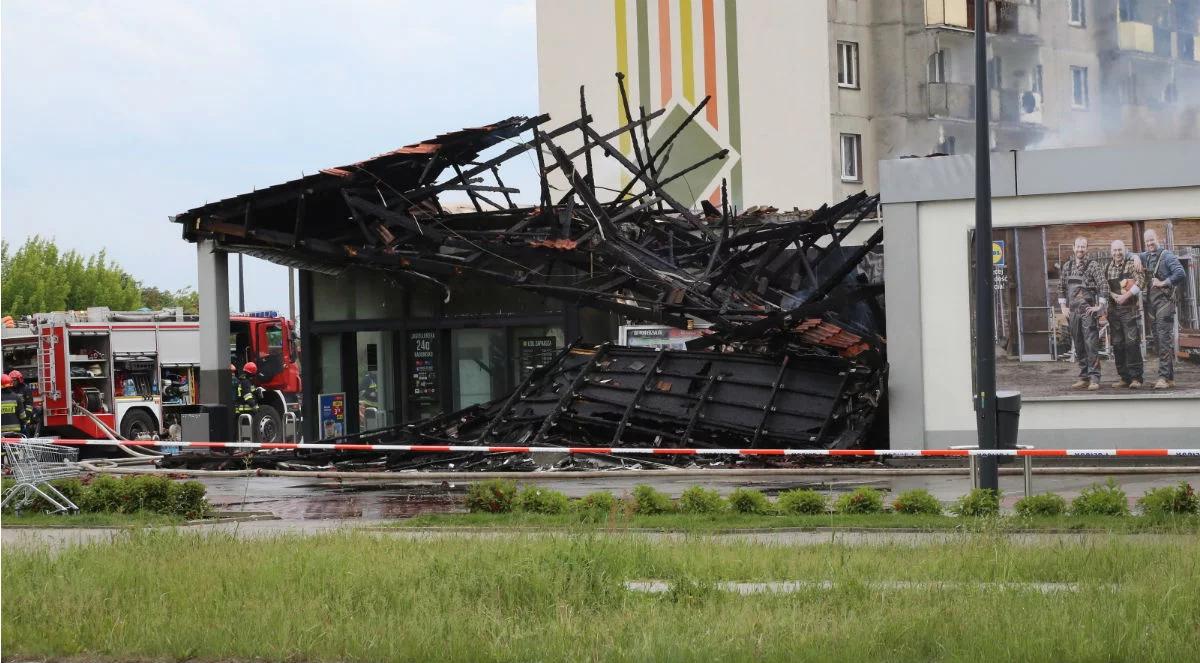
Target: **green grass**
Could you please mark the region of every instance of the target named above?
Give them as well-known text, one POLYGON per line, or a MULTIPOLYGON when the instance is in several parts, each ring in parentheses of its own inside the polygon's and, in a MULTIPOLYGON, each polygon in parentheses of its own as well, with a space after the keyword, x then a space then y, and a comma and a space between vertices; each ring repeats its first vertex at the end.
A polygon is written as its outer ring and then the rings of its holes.
POLYGON ((618 534, 531 535, 507 537, 330 535, 239 540, 229 536, 144 530, 121 535, 115 543, 75 545, 56 550, 12 548, 4 551, 2 613, 5 658, 56 657, 147 659, 346 661, 429 660, 476 661, 584 660, 953 661, 1176 661, 1192 659, 1200 644, 1200 542, 1108 537, 1081 544, 1017 545, 987 533, 940 545, 793 547, 690 538, 668 541, 618 534), (1079 594, 1042 594, 1020 589, 991 590, 877 589, 862 580, 1081 583, 1079 594), (713 590, 712 582, 758 580, 832 580, 836 588, 785 595, 740 596, 713 590), (673 582, 677 589, 661 596, 627 592, 622 583, 650 578, 673 582))
POLYGON ((828 527, 929 530, 1006 531, 1041 530, 1098 531, 1121 533, 1200 533, 1200 516, 1154 517, 1119 517, 1089 516, 966 518, 943 515, 911 514, 758 515, 727 512, 716 514, 681 514, 635 515, 617 514, 593 523, 582 523, 575 514, 547 515, 516 512, 504 514, 471 513, 457 514, 429 514, 386 523, 391 527, 536 528, 552 528, 605 530, 636 529, 700 533, 708 533, 746 529, 783 529, 828 527))
POLYGON ((16 526, 33 527, 83 528, 94 527, 139 527, 184 524, 185 518, 148 512, 138 512, 131 514, 109 513, 99 513, 53 514, 39 513, 5 514, 0 517, 0 527, 16 526))

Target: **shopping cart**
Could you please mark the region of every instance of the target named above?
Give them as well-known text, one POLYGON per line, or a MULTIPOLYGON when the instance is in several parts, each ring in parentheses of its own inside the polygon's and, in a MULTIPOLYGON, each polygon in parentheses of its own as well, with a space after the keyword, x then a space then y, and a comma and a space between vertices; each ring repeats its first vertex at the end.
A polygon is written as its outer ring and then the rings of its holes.
POLYGON ((49 482, 59 479, 76 478, 80 473, 76 464, 78 449, 61 446, 40 439, 5 439, 3 445, 4 477, 12 476, 16 484, 4 492, 0 508, 8 507, 11 503, 16 512, 34 503, 38 495, 52 508, 51 513, 78 511, 79 507, 49 482))

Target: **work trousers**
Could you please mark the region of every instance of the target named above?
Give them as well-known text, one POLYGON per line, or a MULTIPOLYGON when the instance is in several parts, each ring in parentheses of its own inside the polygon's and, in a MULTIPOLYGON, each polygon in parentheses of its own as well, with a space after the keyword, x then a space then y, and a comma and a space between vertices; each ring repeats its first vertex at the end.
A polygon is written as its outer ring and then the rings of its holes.
POLYGON ((1069 318, 1069 327, 1077 362, 1080 368, 1079 378, 1096 382, 1100 381, 1100 365, 1099 350, 1100 346, 1098 318, 1096 313, 1087 313, 1082 306, 1071 310, 1069 318))
POLYGON ((1135 381, 1142 382, 1144 378, 1144 367, 1140 341, 1140 333, 1138 324, 1139 310, 1137 306, 1127 306, 1110 304, 1107 315, 1110 333, 1110 339, 1117 372, 1121 379, 1127 383, 1135 381))
POLYGON ((1149 309, 1152 322, 1151 329, 1158 360, 1158 377, 1174 381, 1174 326, 1176 314, 1175 303, 1168 291, 1162 293, 1154 291, 1149 299, 1149 309))

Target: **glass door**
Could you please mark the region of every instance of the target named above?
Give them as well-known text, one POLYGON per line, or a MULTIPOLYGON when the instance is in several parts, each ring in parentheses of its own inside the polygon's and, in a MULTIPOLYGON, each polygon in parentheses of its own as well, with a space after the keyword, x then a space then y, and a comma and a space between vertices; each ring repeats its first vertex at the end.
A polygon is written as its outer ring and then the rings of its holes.
POLYGON ((452 406, 455 410, 481 403, 487 402, 504 394, 508 387, 506 335, 503 329, 457 329, 451 331, 451 364, 455 380, 453 393, 452 406))
POLYGON ((356 333, 357 347, 358 411, 360 431, 368 431, 392 425, 399 422, 395 407, 394 377, 395 373, 392 332, 384 331, 361 331, 356 333))

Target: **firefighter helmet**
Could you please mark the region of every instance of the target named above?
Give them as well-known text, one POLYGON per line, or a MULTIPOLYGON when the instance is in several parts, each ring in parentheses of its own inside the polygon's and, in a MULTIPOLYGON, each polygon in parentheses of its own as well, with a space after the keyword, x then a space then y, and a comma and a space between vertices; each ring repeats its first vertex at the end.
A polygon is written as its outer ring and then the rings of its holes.
POLYGON ((8 377, 16 384, 22 384, 24 381, 24 376, 19 370, 15 369, 8 374, 8 377))
POLYGON ((11 388, 13 384, 12 378, 7 374, 3 374, 0 378, 0 387, 5 388, 3 389, 11 388))
POLYGON ((252 376, 257 374, 258 371, 257 366, 254 362, 247 362, 243 367, 243 372, 248 375, 252 376))

